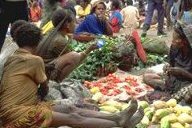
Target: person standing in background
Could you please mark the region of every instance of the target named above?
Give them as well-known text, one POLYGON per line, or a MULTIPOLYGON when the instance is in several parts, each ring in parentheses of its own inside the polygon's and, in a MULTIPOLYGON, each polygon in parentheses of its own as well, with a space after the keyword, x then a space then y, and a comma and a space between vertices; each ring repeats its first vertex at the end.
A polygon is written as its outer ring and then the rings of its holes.
POLYGON ((45 25, 50 21, 54 11, 56 11, 58 9, 62 9, 61 2, 61 0, 44 0, 44 5, 42 11, 42 18, 40 26, 40 28, 43 28, 44 26, 45 25))
POLYGON ((167 29, 170 30, 172 29, 172 25, 170 13, 172 7, 174 2, 174 0, 165 0, 165 4, 164 2, 166 13, 167 25, 167 29))
POLYGON ((127 0, 126 5, 128 6, 124 8, 121 10, 121 13, 123 17, 123 26, 126 30, 127 27, 128 29, 133 28, 138 28, 139 24, 139 19, 140 15, 139 17, 139 12, 137 8, 133 6, 133 4, 132 0, 127 0))
POLYGON ((175 24, 179 18, 180 10, 181 0, 174 0, 173 6, 172 7, 170 13, 172 24, 175 24))
POLYGON ((3 46, 6 35, 9 25, 10 23, 11 25, 14 21, 19 20, 19 19, 28 21, 28 8, 27 1, 25 0, 1 0, 0 3, 0 52, 3 46))
POLYGON ((181 19, 184 23, 188 24, 192 24, 192 1, 190 0, 182 0, 181 3, 180 8, 180 12, 179 19, 181 19))
POLYGON ((163 6, 163 2, 164 4, 163 0, 148 0, 147 15, 145 19, 144 25, 143 27, 143 31, 141 35, 143 37, 145 37, 147 35, 147 31, 151 28, 150 27, 152 20, 154 10, 157 9, 158 13, 158 29, 157 34, 158 36, 165 35, 167 34, 163 31, 164 20, 164 16, 165 10, 163 6))
POLYGON ((116 0, 112 0, 111 3, 112 1, 111 6, 111 11, 112 11, 111 15, 109 19, 110 20, 110 24, 112 28, 113 33, 118 33, 120 30, 122 26, 123 18, 120 12, 121 8, 121 4, 120 1, 116 0))

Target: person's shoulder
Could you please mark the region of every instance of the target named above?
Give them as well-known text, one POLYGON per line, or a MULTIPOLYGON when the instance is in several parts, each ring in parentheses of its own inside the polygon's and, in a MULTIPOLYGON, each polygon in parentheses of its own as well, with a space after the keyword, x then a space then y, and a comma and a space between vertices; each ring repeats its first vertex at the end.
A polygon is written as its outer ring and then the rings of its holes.
POLYGON ((66 40, 65 36, 64 36, 60 33, 58 32, 53 39, 53 43, 56 42, 65 42, 66 40))
POLYGON ((31 54, 28 54, 27 56, 28 60, 33 61, 39 61, 44 60, 39 56, 31 54))
POLYGON ((90 14, 88 15, 87 15, 85 19, 89 20, 90 19, 96 18, 94 14, 90 14))

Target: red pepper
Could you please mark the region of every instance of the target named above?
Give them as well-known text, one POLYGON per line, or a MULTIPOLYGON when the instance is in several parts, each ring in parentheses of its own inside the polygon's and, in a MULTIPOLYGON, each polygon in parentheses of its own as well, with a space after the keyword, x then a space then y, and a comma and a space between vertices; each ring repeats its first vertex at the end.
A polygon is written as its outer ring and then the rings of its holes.
POLYGON ((115 92, 118 94, 122 93, 120 92, 122 91, 118 89, 114 89, 114 93, 115 92))

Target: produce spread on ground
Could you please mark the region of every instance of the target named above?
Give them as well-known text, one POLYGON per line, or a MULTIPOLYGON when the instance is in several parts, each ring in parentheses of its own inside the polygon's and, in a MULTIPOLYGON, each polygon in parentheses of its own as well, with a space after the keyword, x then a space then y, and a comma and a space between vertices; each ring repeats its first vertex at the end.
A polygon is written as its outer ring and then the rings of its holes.
MULTIPOLYGON (((168 48, 163 42, 156 39, 142 39, 143 45, 147 55, 147 62, 143 63, 137 56, 137 52, 135 46, 135 44, 128 40, 123 36, 119 36, 118 38, 100 37, 105 41, 105 45, 100 49, 90 54, 84 64, 83 64, 77 69, 73 73, 70 77, 77 79, 81 79, 84 83, 84 84, 90 91, 92 95, 92 100, 99 105, 100 111, 106 113, 115 113, 119 112, 123 110, 129 106, 128 100, 132 97, 138 99, 144 96, 148 93, 154 91, 151 87, 147 85, 142 82, 141 76, 137 76, 133 75, 127 73, 127 71, 135 70, 139 70, 145 68, 165 62, 167 58, 168 48), (161 47, 157 46, 160 45, 161 47), (159 43, 156 42, 159 41, 159 43)), ((139 101, 138 103, 144 110, 145 115, 142 120, 137 126, 137 128, 149 128, 147 127, 156 128, 192 128, 192 109, 187 106, 183 106, 179 105, 175 99, 171 99, 166 102, 164 101, 154 101, 151 105, 146 101, 139 101)), ((78 42, 74 42, 70 45, 76 51, 81 51, 85 49, 89 44, 79 44, 78 42)))

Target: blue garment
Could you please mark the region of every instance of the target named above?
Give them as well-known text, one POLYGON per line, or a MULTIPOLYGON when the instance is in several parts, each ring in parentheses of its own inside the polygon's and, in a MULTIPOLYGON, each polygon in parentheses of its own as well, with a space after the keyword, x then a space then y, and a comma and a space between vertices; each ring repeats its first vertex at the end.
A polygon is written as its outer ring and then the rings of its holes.
POLYGON ((157 9, 158 13, 158 20, 157 18, 158 22, 158 31, 162 31, 163 29, 164 19, 165 11, 163 7, 163 1, 161 0, 148 0, 147 15, 145 19, 145 20, 144 24, 150 26, 151 24, 154 10, 157 9))
POLYGON ((113 18, 117 18, 119 22, 120 27, 121 26, 123 22, 123 18, 119 10, 117 10, 113 12, 110 18, 110 22, 113 18))
POLYGON ((106 32, 106 26, 105 22, 103 22, 98 19, 97 18, 95 14, 91 14, 87 16, 86 16, 85 20, 76 28, 75 32, 76 34, 84 32, 86 32, 98 35, 103 34, 107 33, 106 32))
POLYGON ((182 18, 182 21, 187 24, 192 24, 192 11, 184 11, 182 18))
POLYGON ((178 2, 174 2, 170 12, 172 24, 173 22, 175 25, 176 22, 180 11, 179 10, 181 2, 181 0, 176 1, 178 2))

